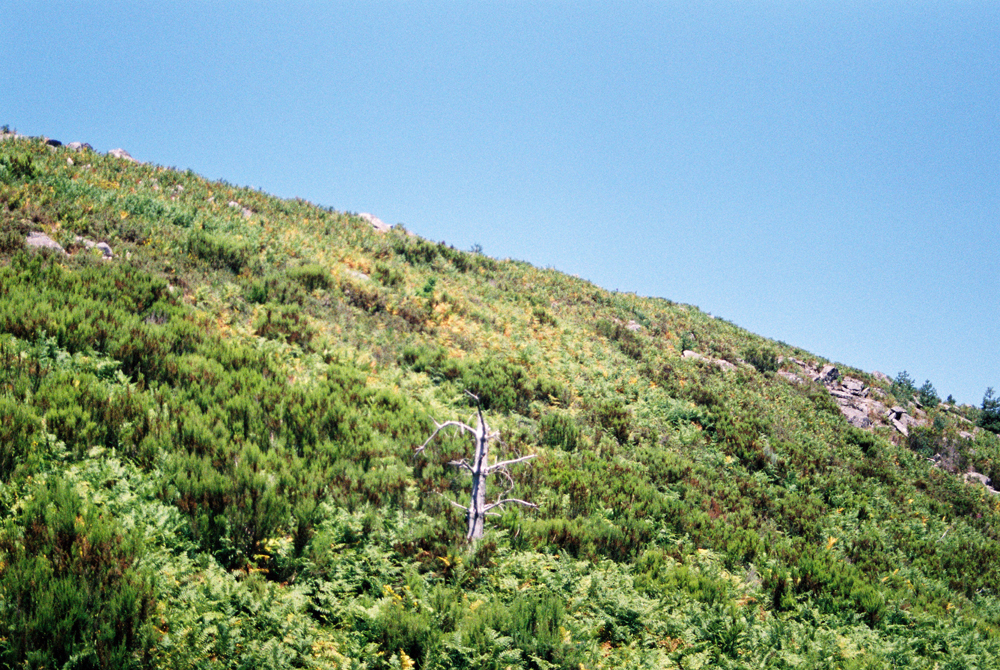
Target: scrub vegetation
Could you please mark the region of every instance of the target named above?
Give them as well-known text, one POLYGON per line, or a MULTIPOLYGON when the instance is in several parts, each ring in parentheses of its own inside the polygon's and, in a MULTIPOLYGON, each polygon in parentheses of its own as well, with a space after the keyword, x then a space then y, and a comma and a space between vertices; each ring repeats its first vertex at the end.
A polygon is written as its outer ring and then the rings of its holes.
POLYGON ((972 468, 1000 482, 997 402, 990 391, 981 409, 940 402, 930 381, 918 389, 904 372, 893 384, 852 369, 849 374, 905 404, 922 401, 931 421, 905 438, 888 427, 865 432, 848 424, 822 385, 779 375, 791 356, 821 367, 819 356, 756 335, 685 304, 606 291, 581 279, 424 240, 398 227, 380 234, 359 217, 172 170, 20 139, 0 142, 0 667, 135 668, 701 668, 987 668, 1000 659, 1000 499, 927 458, 943 452, 959 472, 972 468), (468 438, 445 430, 415 459, 439 420, 476 421, 477 406, 499 438, 492 459, 526 459, 488 494, 532 501, 538 509, 514 505, 487 519, 483 539, 467 543, 465 514, 448 501, 467 499, 471 479, 449 463, 471 457, 468 438), (46 232, 70 253, 28 249, 23 239, 32 231, 46 232), (107 261, 77 239, 108 242, 115 256, 107 261))

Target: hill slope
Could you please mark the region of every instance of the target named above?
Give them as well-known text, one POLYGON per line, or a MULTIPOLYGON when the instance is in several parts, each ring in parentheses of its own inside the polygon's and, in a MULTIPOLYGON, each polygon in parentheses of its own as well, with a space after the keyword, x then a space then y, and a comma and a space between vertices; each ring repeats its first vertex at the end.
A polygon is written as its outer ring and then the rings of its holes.
POLYGON ((460 251, 350 215, 165 168, 18 137, 0 146, 0 666, 89 667, 575 668, 660 667, 992 667, 1000 647, 1000 504, 989 490, 958 476, 970 467, 994 477, 1000 442, 986 430, 971 433, 969 408, 913 406, 912 390, 843 366, 838 380, 816 355, 762 338, 684 304, 611 292, 558 272, 460 251), (415 458, 437 421, 473 419, 471 391, 502 441, 495 459, 535 455, 490 490, 538 504, 537 511, 512 505, 488 520, 484 540, 468 545, 460 503, 468 496, 469 478, 448 463, 471 456, 469 438, 446 433, 415 458), (888 415, 842 412, 863 395, 918 417, 901 432, 888 415), (46 233, 61 249, 29 249, 25 239, 34 232, 46 233))

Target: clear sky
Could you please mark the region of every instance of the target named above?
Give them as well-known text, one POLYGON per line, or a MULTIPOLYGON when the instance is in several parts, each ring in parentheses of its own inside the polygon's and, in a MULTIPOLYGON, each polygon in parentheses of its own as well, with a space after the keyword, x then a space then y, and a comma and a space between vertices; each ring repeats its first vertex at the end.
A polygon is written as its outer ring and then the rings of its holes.
POLYGON ((368 211, 430 239, 563 270, 606 287, 688 303, 751 330, 855 367, 931 380, 940 394, 979 405, 986 387, 1000 383, 1000 2, 538 2, 65 2, 4 0, 0 14, 0 121, 26 134, 89 142, 100 152, 122 146, 136 158, 353 212, 368 211))

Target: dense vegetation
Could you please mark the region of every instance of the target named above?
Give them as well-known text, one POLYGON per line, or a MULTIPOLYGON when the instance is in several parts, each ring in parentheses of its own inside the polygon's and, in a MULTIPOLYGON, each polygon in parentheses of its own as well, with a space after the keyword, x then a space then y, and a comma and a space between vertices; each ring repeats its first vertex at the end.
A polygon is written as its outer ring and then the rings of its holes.
POLYGON ((865 432, 849 425, 822 385, 778 375, 790 357, 822 365, 813 354, 757 336, 684 304, 608 292, 571 276, 428 242, 399 228, 380 234, 357 217, 164 168, 22 140, 0 141, 0 667, 616 668, 621 667, 993 668, 1000 651, 1000 500, 954 473, 971 467, 1000 481, 999 404, 989 392, 980 410, 940 402, 930 381, 918 389, 906 373, 887 383, 855 369, 849 373, 902 403, 922 402, 930 420, 905 438, 887 427, 865 432), (466 545, 462 513, 449 503, 467 493, 467 479, 446 464, 467 454, 468 440, 446 436, 418 460, 412 454, 441 420, 467 420, 473 410, 465 390, 475 393, 503 439, 502 456, 538 455, 513 474, 514 494, 539 504, 538 510, 512 509, 492 520, 481 543, 466 545), (31 231, 47 232, 70 254, 25 247, 31 231), (82 240, 107 241, 116 255, 108 261, 82 240), (927 462, 934 453, 946 453, 952 470, 927 462))

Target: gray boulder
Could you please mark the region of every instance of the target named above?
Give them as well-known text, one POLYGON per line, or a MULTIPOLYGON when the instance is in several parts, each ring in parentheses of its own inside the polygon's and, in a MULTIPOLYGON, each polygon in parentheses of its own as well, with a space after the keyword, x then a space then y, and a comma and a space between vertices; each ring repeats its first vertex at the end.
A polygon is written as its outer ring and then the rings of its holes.
POLYGON ((31 232, 26 239, 26 244, 31 247, 40 248, 46 248, 55 250, 64 255, 66 255, 65 249, 54 240, 44 233, 38 232, 31 232))
POLYGON ((869 428, 872 424, 872 423, 868 416, 867 412, 862 409, 851 406, 841 406, 840 408, 845 417, 850 424, 856 427, 864 429, 869 428))
POLYGON ((819 381, 824 384, 830 384, 837 380, 840 376, 839 370, 833 365, 828 365, 823 366, 823 367, 819 374, 819 381))
POLYGON ((75 151, 93 151, 93 147, 88 143, 83 143, 75 141, 67 144, 66 147, 75 151))
POLYGON ((108 155, 124 160, 128 161, 139 164, 139 161, 132 157, 128 152, 121 148, 117 148, 109 151, 108 155))

